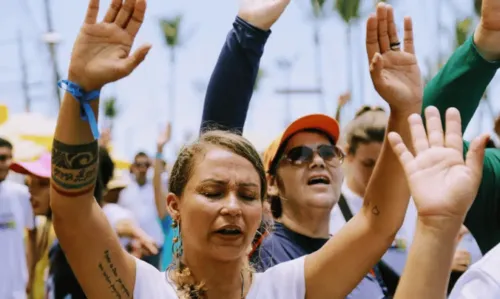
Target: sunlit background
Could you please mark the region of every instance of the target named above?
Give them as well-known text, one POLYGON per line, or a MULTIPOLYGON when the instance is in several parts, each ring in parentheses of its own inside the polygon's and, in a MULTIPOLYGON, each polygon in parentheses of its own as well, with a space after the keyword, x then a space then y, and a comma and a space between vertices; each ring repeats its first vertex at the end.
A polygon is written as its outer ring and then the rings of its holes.
MULTIPOLYGON (((101 127, 113 127, 113 150, 117 156, 129 159, 140 149, 153 154, 156 137, 167 121, 173 121, 174 143, 166 152, 171 161, 184 139, 197 134, 207 84, 223 43, 237 13, 238 1, 221 0, 209 1, 194 0, 188 1, 148 0, 147 16, 136 43, 153 43, 153 48, 146 60, 131 76, 104 88, 101 99, 102 108, 101 127)), ((315 111, 334 115, 338 96, 349 89, 353 98, 342 115, 342 122, 349 120, 361 104, 384 104, 373 89, 369 76, 364 44, 366 16, 373 11, 376 0, 323 1, 293 0, 287 10, 274 27, 262 60, 260 74, 244 132, 261 150, 292 119, 315 111), (357 9, 349 9, 349 3, 362 2, 357 9), (322 7, 314 7, 311 3, 322 3, 322 7)), ((43 114, 49 123, 57 116, 59 105, 55 78, 65 78, 72 45, 83 19, 87 4, 87 0, 0 0, 0 103, 8 107, 9 118, 26 112, 43 114)), ((473 0, 388 0, 394 6, 398 23, 402 25, 402 18, 406 15, 413 17, 418 59, 425 78, 431 78, 454 50, 472 31, 478 19, 473 0)), ((500 109, 496 98, 499 93, 497 77, 488 89, 487 94, 467 131, 467 138, 492 129, 494 118, 500 109)), ((26 135, 36 135, 45 127, 31 128, 34 116, 30 115, 10 126, 26 131, 26 135)), ((101 13, 106 9, 109 1, 101 0, 101 13)), ((24 143, 28 148, 37 142, 36 137, 30 136, 32 143, 24 143)))

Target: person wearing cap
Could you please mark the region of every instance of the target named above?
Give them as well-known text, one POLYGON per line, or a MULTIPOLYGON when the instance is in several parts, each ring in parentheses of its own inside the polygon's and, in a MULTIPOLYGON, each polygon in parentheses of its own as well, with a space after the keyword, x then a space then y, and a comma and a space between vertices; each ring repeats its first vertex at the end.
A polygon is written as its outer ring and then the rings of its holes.
POLYGON ((30 204, 30 195, 27 187, 12 180, 7 179, 12 162, 13 154, 13 145, 7 140, 0 138, 0 245, 0 298, 26 298, 26 294, 31 292, 31 288, 33 280, 34 269, 36 232, 34 229, 34 218, 33 211, 30 204), (25 231, 28 230, 28 243, 26 247, 23 240, 25 231))
POLYGON ((51 163, 50 154, 44 153, 36 161, 22 162, 16 162, 11 164, 10 169, 14 172, 28 176, 26 180, 31 198, 31 205, 34 213, 37 218, 36 253, 34 261, 35 265, 33 276, 32 295, 33 299, 40 299, 45 298, 45 279, 49 265, 49 248, 53 243, 56 237, 52 224, 51 217, 49 191, 51 168, 51 163))

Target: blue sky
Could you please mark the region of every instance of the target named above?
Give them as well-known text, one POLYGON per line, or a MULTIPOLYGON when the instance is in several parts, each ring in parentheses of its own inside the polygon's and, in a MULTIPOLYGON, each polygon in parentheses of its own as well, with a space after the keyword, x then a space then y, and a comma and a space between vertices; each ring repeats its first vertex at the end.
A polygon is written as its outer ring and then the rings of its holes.
MULTIPOLYGON (((177 69, 177 100, 175 108, 174 143, 180 143, 185 132, 198 130, 204 94, 202 87, 207 83, 227 33, 237 12, 238 0, 223 0, 209 1, 195 0, 187 1, 149 0, 146 19, 136 41, 136 45, 146 42, 153 43, 153 48, 146 60, 131 76, 103 89, 103 96, 114 95, 118 98, 119 115, 114 126, 114 144, 124 156, 130 157, 138 150, 153 151, 157 134, 167 121, 169 107, 167 103, 169 72, 168 51, 165 47, 158 23, 159 18, 184 13, 184 46, 179 50, 177 69)), ((276 59, 284 57, 296 60, 291 77, 292 86, 298 88, 315 88, 314 48, 312 41, 312 30, 308 0, 292 0, 287 10, 274 27, 262 60, 262 67, 267 73, 252 101, 246 127, 246 134, 259 145, 271 140, 283 127, 285 116, 284 97, 275 93, 276 88, 284 87, 284 76, 277 67, 276 59)), ((44 0, 0 0, 0 27, 3 31, 0 40, 0 71, 0 102, 6 102, 12 114, 22 112, 24 108, 24 100, 22 94, 20 64, 16 40, 21 32, 25 48, 24 55, 27 60, 33 111, 53 116, 57 116, 57 104, 53 94, 48 52, 41 40, 41 35, 45 30, 44 0)), ((439 47, 446 55, 452 49, 452 36, 439 39, 437 34, 436 15, 441 14, 447 29, 452 31, 455 18, 472 14, 472 0, 445 0, 451 4, 441 10, 436 9, 436 0, 393 0, 399 25, 404 15, 413 16, 417 53, 423 72, 427 72, 426 62, 435 63, 439 47)), ((322 50, 322 73, 324 85, 324 95, 328 102, 328 113, 333 113, 338 95, 347 89, 347 53, 345 29, 339 17, 333 11, 321 26, 322 50)), ((82 21, 87 4, 87 0, 51 0, 55 29, 63 36, 63 41, 58 47, 58 60, 62 77, 65 77, 72 45, 82 21)), ((369 77, 364 44, 364 19, 354 28, 352 38, 353 76, 356 90, 363 90, 364 103, 383 103, 372 87, 369 77)), ((291 96, 292 117, 322 111, 316 96, 291 96)), ((479 132, 489 129, 491 121, 487 112, 478 116, 469 128, 467 136, 473 136, 479 132)), ((355 101, 344 116, 348 119, 360 101, 360 92, 353 94, 355 101)), ((491 99, 498 93, 497 80, 493 81, 490 91, 491 99)), ((373 1, 366 0, 362 11, 369 11, 373 1)), ((102 13, 107 7, 110 0, 101 0, 102 13)), ((495 112, 500 107, 495 103, 495 112)))

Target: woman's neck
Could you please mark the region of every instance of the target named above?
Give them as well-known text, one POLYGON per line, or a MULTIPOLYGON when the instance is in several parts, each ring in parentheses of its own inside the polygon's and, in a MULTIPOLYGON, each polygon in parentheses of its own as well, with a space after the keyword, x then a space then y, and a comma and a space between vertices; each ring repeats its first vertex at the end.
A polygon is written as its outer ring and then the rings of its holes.
POLYGON ((217 298, 233 298, 237 299, 241 298, 242 288, 245 295, 250 288, 251 282, 251 272, 245 268, 243 260, 246 256, 239 260, 229 261, 224 261, 213 259, 202 253, 195 252, 191 252, 184 250, 183 261, 190 270, 196 281, 204 283, 208 299, 217 298))

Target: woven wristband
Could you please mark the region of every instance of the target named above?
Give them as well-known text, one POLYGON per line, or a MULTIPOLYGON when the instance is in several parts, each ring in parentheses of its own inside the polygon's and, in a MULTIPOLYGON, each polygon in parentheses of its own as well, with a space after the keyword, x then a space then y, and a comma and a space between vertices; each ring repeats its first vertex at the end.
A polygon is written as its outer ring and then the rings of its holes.
POLYGON ((58 83, 58 87, 64 90, 69 93, 79 102, 80 106, 80 113, 81 119, 89 123, 91 131, 95 140, 99 138, 99 132, 97 123, 96 118, 90 104, 91 101, 99 98, 100 94, 100 90, 96 90, 87 92, 77 84, 68 80, 60 80, 58 83))

